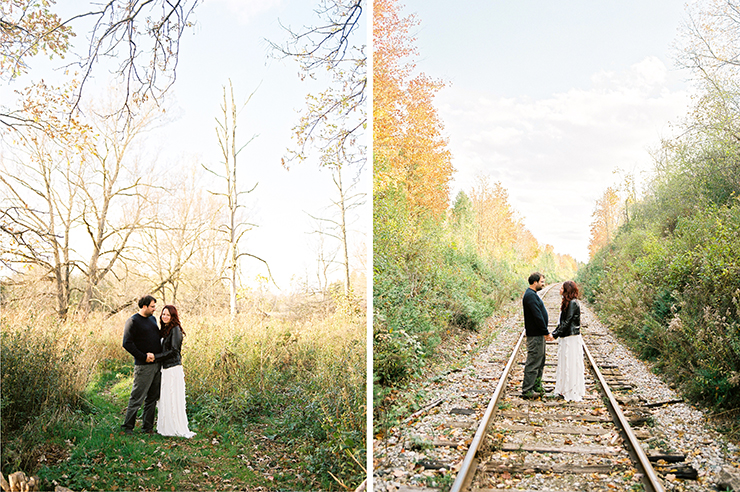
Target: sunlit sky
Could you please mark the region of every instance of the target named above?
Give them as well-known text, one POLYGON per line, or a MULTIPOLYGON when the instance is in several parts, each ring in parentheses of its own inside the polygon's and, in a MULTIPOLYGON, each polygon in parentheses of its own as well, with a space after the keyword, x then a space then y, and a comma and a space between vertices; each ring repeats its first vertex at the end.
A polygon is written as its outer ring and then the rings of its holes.
POLYGON ((570 254, 580 261, 588 261, 589 230, 596 201, 606 188, 623 181, 616 169, 635 174, 638 180, 653 167, 649 151, 675 132, 673 126, 687 113, 690 92, 689 73, 676 69, 673 46, 678 40, 678 29, 685 16, 682 0, 568 1, 469 0, 463 4, 440 0, 402 0, 404 14, 415 13, 421 24, 413 31, 420 54, 416 69, 447 83, 435 99, 456 168, 452 194, 473 188, 477 174, 489 175, 491 182, 499 181, 509 192, 510 203, 540 243, 553 245, 556 253, 570 254))
MULTIPOLYGON (((292 59, 276 59, 270 56, 269 40, 282 45, 289 36, 280 24, 296 29, 318 23, 314 3, 298 0, 208 0, 198 5, 191 19, 196 24, 184 34, 181 43, 176 82, 164 100, 171 120, 146 137, 146 155, 157 163, 158 184, 166 184, 173 175, 179 175, 203 164, 220 171, 223 165, 216 135, 216 118, 222 116, 220 107, 224 87, 231 79, 237 103, 244 103, 253 91, 252 99, 238 118, 237 143, 243 144, 255 137, 238 158, 238 180, 242 190, 256 189, 241 199, 248 213, 248 221, 258 226, 246 235, 241 249, 266 260, 279 287, 286 292, 307 276, 312 283, 316 277, 316 222, 307 215, 330 217, 333 213, 328 208, 336 194, 330 173, 319 168, 317 154, 303 162, 294 164, 288 172, 280 163, 292 143, 292 129, 305 105, 305 95, 323 88, 322 81, 313 83, 300 81, 298 64, 292 59)), ((51 83, 60 73, 49 69, 64 64, 56 60, 49 64, 40 59, 33 59, 29 74, 0 89, 0 96, 42 78, 51 83)), ((370 203, 368 199, 361 214, 352 218, 352 252, 360 251, 367 236, 370 203)), ((245 284, 253 283, 255 276, 268 274, 262 263, 245 259, 242 265, 242 277, 245 284)), ((62 0, 53 9, 63 18, 89 8, 89 2, 62 0)), ((106 70, 96 69, 92 83, 86 91, 87 96, 96 97, 109 85, 109 76, 106 70)), ((87 40, 87 31, 74 23, 78 35, 73 42, 82 47, 87 40)), ((205 176, 202 185, 212 191, 220 192, 219 183, 205 176)), ((364 45, 367 36, 364 24, 356 42, 364 45)), ((331 278, 342 279, 339 268, 331 278)), ((360 263, 351 260, 356 268, 361 268, 360 263)), ((368 188, 366 176, 362 186, 368 188)), ((363 177, 370 172, 365 167, 363 177)))
MULTIPOLYGON (((595 203, 607 187, 622 181, 616 169, 642 176, 653 167, 649 151, 674 132, 673 126, 687 112, 690 91, 686 73, 675 68, 673 48, 684 13, 683 3, 677 0, 643 1, 560 1, 470 0, 463 4, 439 0, 402 0, 404 14, 415 13, 421 22, 414 32, 419 53, 416 68, 447 83, 435 99, 456 168, 452 196, 473 186, 477 175, 487 175, 507 188, 511 203, 540 243, 553 245, 557 253, 570 254, 582 262, 588 259, 589 228, 595 203)), ((326 215, 333 191, 329 172, 320 170, 314 158, 285 170, 281 165, 306 94, 319 86, 300 81, 295 61, 270 59, 267 39, 280 42, 288 38, 278 21, 295 28, 316 22, 313 2, 294 0, 210 0, 201 4, 194 13, 195 26, 183 36, 176 82, 166 100, 174 119, 149 137, 146 144, 165 182, 167 174, 200 165, 219 166, 220 156, 214 128, 224 85, 231 79, 238 101, 256 91, 239 120, 239 141, 256 137, 240 156, 239 176, 245 190, 259 184, 245 200, 251 221, 259 226, 247 235, 244 249, 267 260, 280 287, 289 290, 292 279, 316 275, 315 225, 308 215, 326 215)), ((355 252, 367 237, 370 200, 354 224, 355 252)), ((51 75, 34 60, 35 70, 1 93, 51 75)), ((245 282, 266 271, 259 262, 244 263, 245 282)), ((71 12, 88 2, 62 1, 56 8, 71 12)), ((99 71, 92 92, 104 90, 109 80, 99 71)), ((363 189, 368 188, 366 165, 363 189)), ((365 25, 359 39, 367 39, 365 25)), ((75 42, 84 42, 83 31, 75 42)))

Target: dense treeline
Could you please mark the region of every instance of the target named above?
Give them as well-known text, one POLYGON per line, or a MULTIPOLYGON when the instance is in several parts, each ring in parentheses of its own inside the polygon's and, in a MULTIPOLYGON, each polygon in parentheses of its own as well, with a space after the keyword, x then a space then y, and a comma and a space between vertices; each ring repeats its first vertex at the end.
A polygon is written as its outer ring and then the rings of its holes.
MULTIPOLYGON (((508 194, 500 183, 489 183, 486 177, 480 177, 474 188, 459 193, 450 204, 450 181, 454 172, 442 125, 433 105, 433 95, 443 85, 422 74, 413 76, 414 66, 409 60, 417 53, 408 32, 417 22, 413 16, 401 17, 395 0, 379 0, 374 3, 374 214, 373 218, 374 382, 385 388, 398 384, 418 372, 438 344, 455 329, 477 330, 498 306, 521 293, 526 286, 525 278, 534 268, 547 272, 548 279, 565 278, 573 275, 578 265, 572 258, 554 254, 550 246, 540 246, 508 203, 508 194)), ((379 408, 377 399, 386 393, 377 388, 375 411, 379 408)))
POLYGON ((676 381, 687 396, 715 407, 734 410, 740 408, 740 201, 740 82, 737 70, 719 57, 737 57, 738 45, 728 41, 740 34, 740 19, 737 15, 737 2, 702 4, 701 9, 690 13, 697 21, 685 32, 684 61, 700 75, 700 93, 694 108, 684 121, 681 136, 664 142, 655 156, 655 172, 644 196, 627 210, 626 219, 613 240, 599 251, 579 274, 587 297, 609 323, 645 358, 656 361, 657 365, 676 381), (725 29, 717 29, 717 23, 724 25, 725 29))

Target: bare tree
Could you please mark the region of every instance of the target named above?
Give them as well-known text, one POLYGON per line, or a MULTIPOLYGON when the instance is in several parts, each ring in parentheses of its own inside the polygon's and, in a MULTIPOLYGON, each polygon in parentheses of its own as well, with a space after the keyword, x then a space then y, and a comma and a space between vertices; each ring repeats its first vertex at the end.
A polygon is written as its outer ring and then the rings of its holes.
POLYGON ((42 133, 38 138, 28 141, 31 146, 26 163, 22 165, 23 171, 9 172, 5 165, 0 180, 4 188, 4 198, 0 210, 0 231, 7 235, 6 240, 0 243, 0 258, 5 266, 18 273, 16 265, 26 267, 21 271, 28 272, 36 268, 41 278, 51 281, 54 285, 57 315, 64 320, 69 310, 71 288, 70 280, 74 262, 71 257, 70 232, 77 217, 76 207, 80 190, 79 173, 79 162, 64 149, 59 156, 59 149, 42 133))
POLYGON ((187 282, 187 270, 208 270, 216 282, 220 279, 223 263, 209 265, 202 253, 213 247, 213 238, 209 239, 208 234, 216 225, 222 208, 209 200, 210 196, 205 194, 197 183, 203 178, 192 169, 181 181, 169 181, 168 186, 153 199, 153 215, 157 222, 142 232, 142 248, 141 257, 146 258, 153 269, 154 280, 152 284, 162 287, 158 288, 166 303, 169 295, 172 303, 176 303, 182 284, 187 282))
POLYGON ((716 77, 725 78, 735 78, 740 72, 740 3, 736 0, 704 0, 693 3, 687 10, 687 19, 680 28, 682 45, 678 54, 678 61, 681 67, 692 69, 703 78, 712 79, 716 77))
POLYGON ((140 228, 145 226, 150 219, 149 214, 143 213, 149 205, 148 197, 149 185, 136 170, 137 156, 132 154, 135 141, 153 124, 158 115, 157 109, 152 104, 140 105, 138 119, 128 122, 110 117, 98 117, 95 127, 99 136, 94 147, 90 149, 90 165, 86 168, 82 188, 84 196, 81 222, 91 242, 91 252, 88 260, 81 269, 86 280, 80 307, 83 312, 89 312, 96 297, 96 289, 103 279, 111 272, 118 261, 136 260, 125 256, 133 233, 140 228))
POLYGON ((224 174, 220 174, 204 166, 210 172, 225 182, 227 191, 213 194, 226 198, 228 221, 219 228, 227 238, 228 249, 226 265, 230 287, 230 313, 233 320, 237 313, 237 294, 239 261, 242 256, 252 257, 264 263, 269 271, 269 266, 267 262, 256 255, 239 251, 239 243, 245 234, 255 226, 242 220, 241 213, 243 206, 239 203, 239 199, 242 195, 250 193, 256 188, 257 182, 249 191, 239 191, 237 180, 237 158, 241 151, 257 136, 254 136, 242 146, 237 148, 236 137, 237 119, 240 112, 244 109, 251 99, 253 92, 241 108, 237 108, 232 85, 229 80, 229 91, 224 87, 222 108, 223 120, 217 120, 216 132, 223 158, 224 174))
POLYGON ((119 261, 124 260, 131 236, 141 226, 147 201, 145 184, 133 168, 132 144, 158 115, 153 104, 139 110, 140 117, 128 124, 117 118, 88 118, 84 123, 74 118, 66 118, 69 101, 58 97, 58 90, 37 88, 29 97, 27 117, 40 121, 39 126, 16 132, 20 145, 25 151, 17 161, 16 169, 7 169, 2 181, 6 193, 0 211, 3 217, 2 229, 9 239, 3 243, 14 247, 2 252, 6 265, 25 264, 44 269, 41 275, 53 281, 56 287, 57 309, 59 316, 65 317, 70 306, 70 278, 75 268, 83 274, 82 298, 79 307, 85 313, 90 311, 99 285, 119 261), (87 245, 73 240, 74 234, 90 239, 87 245), (81 257, 89 251, 87 259, 81 257), (71 246, 77 242, 77 250, 71 246))
POLYGON ((679 67, 689 69, 705 90, 706 96, 698 103, 696 120, 689 130, 704 131, 707 126, 712 126, 730 136, 735 143, 740 142, 740 133, 734 123, 740 114, 740 2, 736 0, 701 0, 687 5, 687 18, 680 30, 681 35, 676 59, 679 67), (712 117, 702 119, 701 111, 712 117))
POLYGON ((58 115, 68 110, 69 101, 59 96, 57 89, 39 85, 24 93, 24 116, 39 122, 38 126, 29 128, 23 133, 17 133, 18 143, 11 151, 4 153, 0 166, 0 187, 3 191, 0 205, 0 262, 12 272, 27 274, 32 271, 38 277, 53 282, 57 315, 66 318, 70 305, 71 286, 70 281, 72 271, 77 265, 70 238, 71 232, 79 217, 82 191, 81 175, 85 162, 85 155, 77 150, 88 147, 90 138, 87 126, 76 118, 60 119, 58 115))
POLYGON ((324 227, 323 219, 318 219, 311 216, 316 222, 316 228, 313 233, 317 235, 317 240, 315 246, 316 270, 316 277, 318 285, 318 290, 323 296, 324 302, 327 298, 327 294, 329 289, 329 275, 338 253, 338 248, 327 248, 326 239, 326 233, 324 227))
POLYGON ((318 151, 321 165, 331 169, 333 181, 338 192, 338 199, 332 202, 337 211, 336 218, 320 218, 332 225, 327 234, 340 241, 343 254, 345 296, 351 293, 347 219, 347 212, 363 203, 361 199, 365 194, 353 192, 357 182, 356 178, 349 187, 344 181, 344 168, 359 165, 360 173, 367 152, 363 141, 367 118, 366 113, 367 59, 361 33, 365 0, 321 0, 315 11, 319 20, 317 25, 296 31, 286 26, 290 40, 284 45, 271 44, 277 54, 296 59, 300 65, 302 77, 314 78, 319 71, 330 71, 331 81, 326 89, 317 95, 308 95, 306 109, 293 129, 297 144, 296 148, 288 149, 288 157, 282 160, 286 167, 292 161, 306 159, 312 148, 318 151))
POLYGON ((329 224, 329 229, 319 228, 316 233, 337 239, 341 245, 342 255, 341 265, 344 271, 344 294, 348 297, 351 293, 351 276, 349 246, 349 221, 348 214, 354 209, 363 205, 365 193, 355 191, 359 181, 355 178, 349 185, 345 184, 343 174, 343 167, 338 165, 331 168, 333 182, 337 191, 337 198, 332 201, 332 207, 335 211, 334 218, 317 217, 311 216, 314 220, 329 224))

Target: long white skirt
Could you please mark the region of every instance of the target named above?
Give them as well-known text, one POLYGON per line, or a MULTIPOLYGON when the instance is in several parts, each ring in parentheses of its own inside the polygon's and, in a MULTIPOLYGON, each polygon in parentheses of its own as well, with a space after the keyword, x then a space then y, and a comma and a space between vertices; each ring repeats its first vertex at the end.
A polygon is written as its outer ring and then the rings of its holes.
POLYGON ((582 338, 580 334, 566 337, 559 338, 558 357, 558 363, 556 371, 556 381, 554 393, 562 395, 567 401, 582 401, 585 391, 584 366, 582 343, 582 338))
POLYGON ((166 369, 162 369, 160 398, 157 405, 158 409, 157 432, 162 435, 167 436, 174 436, 190 438, 196 434, 189 430, 186 412, 186 402, 184 372, 182 364, 166 369))

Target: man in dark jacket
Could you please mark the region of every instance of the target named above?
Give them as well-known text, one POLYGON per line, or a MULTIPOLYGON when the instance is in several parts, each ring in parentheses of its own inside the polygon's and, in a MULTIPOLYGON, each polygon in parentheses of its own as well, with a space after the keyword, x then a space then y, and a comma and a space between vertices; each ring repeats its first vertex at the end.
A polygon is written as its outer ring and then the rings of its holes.
POLYGON ((536 272, 528 278, 529 286, 525 292, 522 300, 527 348, 527 359, 525 365, 522 392, 523 397, 529 399, 541 396, 544 392, 542 385, 542 377, 544 369, 546 340, 553 340, 548 329, 548 314, 543 302, 537 292, 543 289, 545 284, 545 278, 543 274, 536 272))
POLYGON ((156 405, 160 395, 161 377, 161 364, 155 361, 154 354, 162 352, 160 335, 156 319, 153 315, 156 308, 156 299, 150 295, 142 297, 138 302, 139 311, 128 319, 125 325, 123 337, 123 346, 134 358, 134 380, 124 422, 121 427, 124 432, 132 433, 134 428, 138 410, 144 402, 142 416, 142 430, 146 433, 153 433, 156 405))

